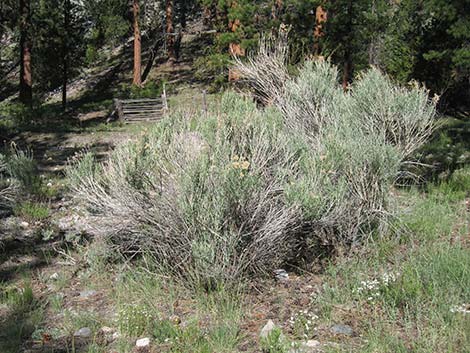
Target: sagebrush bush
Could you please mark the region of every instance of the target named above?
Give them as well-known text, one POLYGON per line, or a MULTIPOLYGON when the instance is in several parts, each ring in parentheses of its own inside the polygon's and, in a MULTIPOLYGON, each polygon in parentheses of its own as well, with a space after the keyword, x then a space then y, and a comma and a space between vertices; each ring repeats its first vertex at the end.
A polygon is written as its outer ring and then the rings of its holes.
POLYGON ((206 117, 177 114, 146 132, 137 140, 118 147, 107 161, 98 168, 87 157, 69 170, 75 181, 71 185, 76 195, 86 202, 90 211, 103 215, 96 227, 124 252, 151 251, 157 260, 178 274, 209 286, 220 280, 231 280, 247 273, 274 269, 288 259, 300 256, 308 244, 348 245, 357 242, 383 225, 388 215, 388 196, 402 162, 425 138, 431 131, 434 107, 423 90, 398 88, 376 70, 364 74, 347 93, 338 86, 336 69, 326 62, 306 62, 295 77, 288 76, 285 66, 285 50, 280 44, 274 54, 261 45, 261 55, 247 63, 239 63, 239 70, 253 82, 257 91, 270 106, 260 109, 249 99, 233 93, 224 94, 219 111, 206 117), (370 97, 372 91, 380 103, 370 97), (280 76, 283 81, 273 81, 280 76))
POLYGON ((289 151, 290 138, 281 128, 281 116, 275 112, 263 113, 254 104, 233 94, 224 96, 222 105, 225 113, 207 118, 176 116, 145 133, 138 141, 119 146, 97 175, 84 157, 71 172, 75 179, 79 169, 82 183, 72 183, 77 194, 86 200, 90 209, 104 215, 99 227, 126 251, 150 250, 161 261, 179 273, 191 274, 194 280, 208 281, 233 278, 249 270, 257 270, 278 265, 292 247, 290 234, 300 225, 298 205, 288 203, 282 191, 296 161, 295 150, 289 151), (86 164, 89 168, 89 173, 83 172, 86 164))

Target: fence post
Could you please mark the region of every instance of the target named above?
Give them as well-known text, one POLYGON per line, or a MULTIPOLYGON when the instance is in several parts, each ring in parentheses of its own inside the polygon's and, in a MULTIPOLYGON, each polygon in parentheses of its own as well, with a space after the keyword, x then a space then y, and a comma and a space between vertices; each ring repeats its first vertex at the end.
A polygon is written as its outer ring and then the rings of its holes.
POLYGON ((207 119, 208 110, 207 105, 206 95, 206 91, 205 89, 202 91, 203 95, 203 109, 204 115, 207 119))
POLYGON ((118 116, 118 118, 121 122, 124 118, 122 102, 118 99, 114 99, 114 102, 115 110, 118 116))
POLYGON ((168 105, 166 91, 165 87, 165 83, 163 83, 163 90, 162 97, 163 109, 164 115, 167 115, 169 110, 168 105))

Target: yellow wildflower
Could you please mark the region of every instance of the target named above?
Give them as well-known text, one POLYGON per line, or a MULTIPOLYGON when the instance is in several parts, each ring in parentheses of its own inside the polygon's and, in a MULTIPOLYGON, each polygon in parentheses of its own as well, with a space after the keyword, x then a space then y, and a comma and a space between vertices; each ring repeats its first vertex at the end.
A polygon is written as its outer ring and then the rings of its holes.
POLYGON ((248 161, 244 161, 240 164, 240 168, 244 170, 247 170, 249 168, 250 164, 248 161))

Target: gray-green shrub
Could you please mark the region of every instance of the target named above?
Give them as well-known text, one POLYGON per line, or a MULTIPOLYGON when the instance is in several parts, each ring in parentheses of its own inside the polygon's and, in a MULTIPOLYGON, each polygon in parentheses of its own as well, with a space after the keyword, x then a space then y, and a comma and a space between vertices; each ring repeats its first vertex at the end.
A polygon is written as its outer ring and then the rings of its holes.
MULTIPOLYGON (((281 122, 279 113, 259 111, 254 104, 233 94, 227 94, 222 101, 224 113, 205 118, 177 116, 160 124, 136 141, 118 147, 98 175, 92 171, 82 177, 82 184, 72 184, 77 195, 85 199, 90 209, 103 215, 99 228, 124 250, 133 251, 149 250, 161 261, 179 273, 191 275, 193 280, 207 282, 238 277, 241 273, 275 267, 285 258, 292 247, 290 234, 300 225, 298 205, 288 203, 282 191, 296 161, 295 150, 289 151, 290 138, 281 128, 281 122)), ((83 170, 84 158, 75 168, 83 170)))
POLYGON ((124 252, 152 252, 157 260, 178 274, 209 286, 220 280, 229 281, 247 273, 273 269, 304 250, 305 244, 349 245, 359 241, 386 223, 390 191, 401 164, 412 151, 417 148, 431 131, 434 107, 422 88, 397 88, 377 70, 364 74, 347 93, 337 85, 337 70, 326 62, 306 62, 295 77, 288 76, 285 66, 286 49, 277 43, 273 54, 272 47, 261 46, 260 56, 246 63, 239 63, 239 70, 253 82, 256 89, 270 106, 260 109, 248 98, 232 93, 224 94, 219 111, 204 117, 176 114, 133 141, 118 147, 107 161, 97 168, 85 158, 69 171, 75 181, 71 188, 87 205, 90 211, 101 215, 97 228, 124 252))

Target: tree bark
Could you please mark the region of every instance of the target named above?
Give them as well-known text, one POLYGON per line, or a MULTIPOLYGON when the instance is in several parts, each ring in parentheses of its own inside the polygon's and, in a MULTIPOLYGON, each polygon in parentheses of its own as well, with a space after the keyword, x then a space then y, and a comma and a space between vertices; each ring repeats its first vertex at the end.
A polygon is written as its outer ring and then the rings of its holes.
POLYGON ((32 105, 32 81, 31 58, 32 46, 30 29, 31 25, 30 4, 30 0, 20 0, 20 72, 20 79, 19 100, 24 104, 30 106, 32 105))
POLYGON ((133 80, 133 85, 140 86, 142 85, 141 76, 141 35, 139 25, 139 15, 140 9, 138 0, 133 0, 133 16, 134 38, 134 57, 133 80))
POLYGON ((345 91, 348 87, 350 82, 351 82, 353 74, 353 69, 352 52, 351 43, 353 39, 353 20, 354 12, 353 14, 354 7, 353 0, 350 0, 348 3, 347 13, 348 19, 347 27, 350 31, 348 36, 346 36, 345 41, 346 43, 344 48, 342 86, 345 91))
POLYGON ((141 78, 142 82, 145 82, 150 71, 153 65, 156 58, 157 52, 158 54, 158 49, 163 46, 165 40, 160 37, 159 37, 155 43, 151 51, 150 52, 150 56, 142 74, 141 78))
POLYGON ((181 29, 186 29, 187 23, 187 15, 188 9, 186 1, 182 0, 184 1, 181 1, 180 10, 180 21, 181 29))
POLYGON ((62 78, 62 108, 65 112, 67 105, 67 92, 68 70, 68 45, 67 40, 68 42, 69 20, 69 4, 70 0, 64 0, 64 14, 63 12, 64 20, 64 24, 63 45, 62 62, 63 67, 62 78))
POLYGON ((274 2, 271 8, 271 19, 274 20, 278 20, 280 16, 282 9, 283 5, 283 1, 281 0, 274 0, 274 2))
POLYGON ((327 11, 323 9, 323 8, 320 4, 316 9, 315 20, 316 18, 314 32, 314 37, 313 52, 314 56, 319 56, 321 52, 320 43, 321 38, 324 36, 323 26, 324 24, 327 20, 327 11))
POLYGON ((203 24, 205 27, 209 27, 211 26, 212 14, 211 7, 206 5, 206 6, 203 7, 203 24))
POLYGON ((174 0, 166 0, 166 42, 168 58, 172 62, 176 61, 175 43, 174 22, 173 16, 174 14, 174 0))
POLYGON ((346 91, 348 87, 351 80, 352 74, 352 67, 353 69, 352 62, 351 58, 348 51, 345 55, 344 60, 343 71, 342 82, 342 86, 345 91, 346 91))
MULTIPOLYGON (((245 50, 239 43, 235 42, 231 42, 229 45, 229 51, 230 55, 235 56, 245 56, 245 50)), ((231 32, 235 33, 241 25, 241 22, 238 18, 233 20, 229 20, 228 27, 231 32)), ((232 68, 229 68, 229 72, 228 79, 230 81, 236 81, 240 79, 240 73, 236 70, 232 68)), ((233 1, 231 6, 234 8, 238 6, 237 1, 233 1)))

